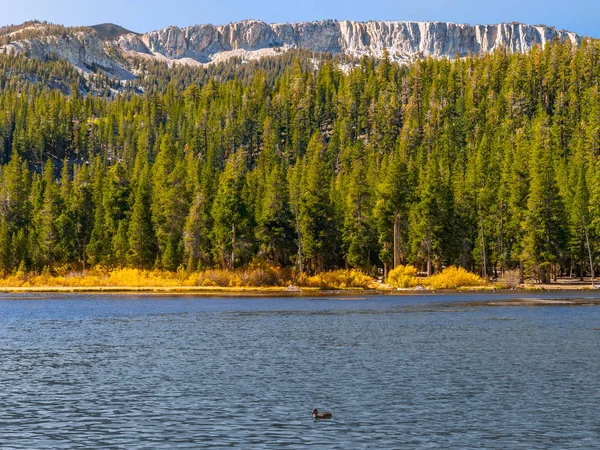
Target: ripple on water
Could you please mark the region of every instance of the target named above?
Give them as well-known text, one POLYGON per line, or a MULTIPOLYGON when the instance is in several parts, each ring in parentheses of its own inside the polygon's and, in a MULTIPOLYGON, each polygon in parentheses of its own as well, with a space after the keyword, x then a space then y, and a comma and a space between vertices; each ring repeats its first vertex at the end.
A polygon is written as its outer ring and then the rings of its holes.
MULTIPOLYGON (((0 302, 0 402, 2 409, 0 448, 239 448, 304 447, 352 449, 359 448, 557 448, 600 448, 599 403, 600 333, 600 308, 586 308, 497 306, 488 309, 477 297, 471 296, 381 297, 352 302, 336 299, 168 299, 88 296, 84 302, 73 296, 52 301, 0 302), (334 412, 333 420, 315 422, 310 414, 313 407, 334 412)), ((488 296, 485 302, 496 301, 501 297, 488 296)))

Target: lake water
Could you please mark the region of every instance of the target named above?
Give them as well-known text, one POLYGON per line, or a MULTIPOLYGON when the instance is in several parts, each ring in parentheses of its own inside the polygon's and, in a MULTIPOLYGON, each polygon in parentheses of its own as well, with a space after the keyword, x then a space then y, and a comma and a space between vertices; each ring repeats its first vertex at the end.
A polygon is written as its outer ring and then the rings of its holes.
MULTIPOLYGON (((469 302, 527 297, 523 294, 487 294, 328 298, 215 298, 85 295, 5 296, 0 301, 0 448, 20 449, 205 448, 370 448, 543 449, 600 448, 600 306, 498 307, 469 302), (315 422, 310 414, 313 407, 334 412, 333 420, 315 422)), ((543 298, 600 296, 594 293, 533 294, 543 298)))

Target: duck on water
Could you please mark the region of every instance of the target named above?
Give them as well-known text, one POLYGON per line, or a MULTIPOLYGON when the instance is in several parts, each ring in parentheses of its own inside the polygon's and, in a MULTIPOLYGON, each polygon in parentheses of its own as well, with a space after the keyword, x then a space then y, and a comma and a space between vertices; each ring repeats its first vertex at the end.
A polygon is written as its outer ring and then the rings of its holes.
POLYGON ((312 415, 314 419, 328 419, 332 418, 332 412, 319 412, 317 408, 314 408, 312 411, 312 415))

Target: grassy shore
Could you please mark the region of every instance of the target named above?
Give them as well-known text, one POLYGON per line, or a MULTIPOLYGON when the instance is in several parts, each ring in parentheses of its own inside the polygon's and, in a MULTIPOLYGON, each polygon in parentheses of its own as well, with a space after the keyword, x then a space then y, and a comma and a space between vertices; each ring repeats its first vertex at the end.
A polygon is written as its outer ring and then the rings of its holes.
POLYGON ((322 290, 374 290, 377 286, 377 281, 361 272, 353 270, 341 270, 310 276, 295 273, 289 269, 262 265, 232 271, 216 269, 199 272, 147 270, 124 268, 106 270, 98 267, 85 272, 61 271, 41 273, 30 273, 18 272, 0 279, 0 292, 159 292, 170 293, 174 292, 185 293, 276 294, 291 294, 303 292, 318 292, 322 290))
POLYGON ((204 296, 275 296, 280 297, 297 296, 340 295, 338 296, 357 295, 425 295, 438 292, 453 293, 525 292, 580 291, 593 291, 597 290, 590 285, 559 284, 543 285, 523 285, 510 290, 491 284, 490 285, 452 289, 397 289, 384 286, 367 288, 346 287, 342 288, 297 287, 290 288, 286 287, 245 286, 239 287, 199 286, 58 286, 54 285, 40 286, 0 286, 0 293, 98 293, 131 294, 143 293, 152 294, 186 294, 204 296))
POLYGON ((317 288, 307 288, 300 291, 292 291, 283 287, 218 287, 186 286, 86 286, 24 286, 19 287, 0 287, 0 293, 111 293, 181 293, 215 295, 221 294, 244 295, 291 295, 304 292, 320 292, 321 290, 317 288))
MULTIPOLYGON (((480 278, 461 269, 450 268, 431 278, 412 277, 399 279, 401 287, 385 284, 356 270, 339 270, 311 276, 294 273, 290 270, 267 266, 257 266, 234 271, 220 270, 209 270, 201 272, 173 272, 122 268, 109 270, 97 268, 84 272, 65 271, 52 273, 15 273, 0 279, 0 293, 50 293, 68 292, 91 293, 99 292, 112 293, 171 293, 205 295, 272 295, 277 296, 338 294, 345 295, 353 293, 368 294, 407 294, 440 292, 484 292, 510 290, 502 283, 486 283, 480 278)), ((556 283, 547 285, 529 284, 512 286, 516 291, 593 290, 591 280, 558 279, 556 283)))

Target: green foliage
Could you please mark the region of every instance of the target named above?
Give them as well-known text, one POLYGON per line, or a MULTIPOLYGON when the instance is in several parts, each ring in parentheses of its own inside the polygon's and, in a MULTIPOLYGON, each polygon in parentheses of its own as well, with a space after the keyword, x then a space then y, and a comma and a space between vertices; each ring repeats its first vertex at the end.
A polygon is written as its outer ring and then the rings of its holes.
POLYGON ((302 248, 307 260, 311 262, 313 270, 320 272, 324 271, 326 260, 331 254, 334 234, 333 209, 329 192, 330 186, 330 171, 324 156, 323 145, 320 137, 315 133, 308 144, 307 155, 304 159, 304 172, 302 180, 302 191, 299 201, 299 220, 301 235, 302 248))
POLYGON ((257 215, 257 239, 260 244, 260 254, 265 256, 272 263, 278 265, 287 265, 296 251, 294 237, 293 217, 289 202, 288 184, 284 176, 284 171, 280 165, 275 165, 266 179, 264 196, 257 215))
POLYGON ((219 266, 229 269, 255 263, 296 268, 307 276, 328 270, 353 269, 372 274, 406 263, 432 275, 453 264, 492 278, 515 268, 523 277, 545 282, 562 273, 588 273, 597 266, 600 243, 600 182, 598 157, 600 146, 600 42, 588 40, 578 50, 558 41, 521 55, 504 52, 451 60, 424 59, 407 66, 367 59, 342 61, 330 56, 297 51, 243 65, 233 62, 204 68, 176 67, 140 60, 133 64, 147 75, 121 86, 103 73, 84 79, 63 60, 40 61, 23 56, 0 55, 0 271, 6 274, 18 269, 53 272, 58 265, 83 270, 91 265, 191 271, 219 266), (347 73, 338 68, 340 61, 350 64, 347 73))
POLYGON ((132 267, 147 268, 152 267, 156 256, 156 239, 153 228, 151 210, 151 198, 150 171, 147 164, 145 164, 137 185, 128 232, 128 249, 127 261, 132 267))
POLYGON ((560 262, 566 243, 567 222, 562 198, 557 194, 559 190, 557 183, 552 154, 550 148, 550 140, 549 131, 545 120, 541 119, 536 121, 535 127, 536 137, 533 141, 533 146, 531 166, 531 186, 527 204, 528 210, 524 228, 525 233, 524 242, 524 253, 523 257, 526 270, 542 282, 546 283, 550 281, 551 266, 560 262))
POLYGON ((215 256, 224 268, 233 268, 237 264, 242 252, 247 245, 246 241, 249 237, 247 232, 249 218, 248 209, 243 194, 244 181, 246 173, 246 153, 242 150, 230 155, 219 181, 219 187, 213 204, 212 215, 214 220, 213 235, 215 256))

